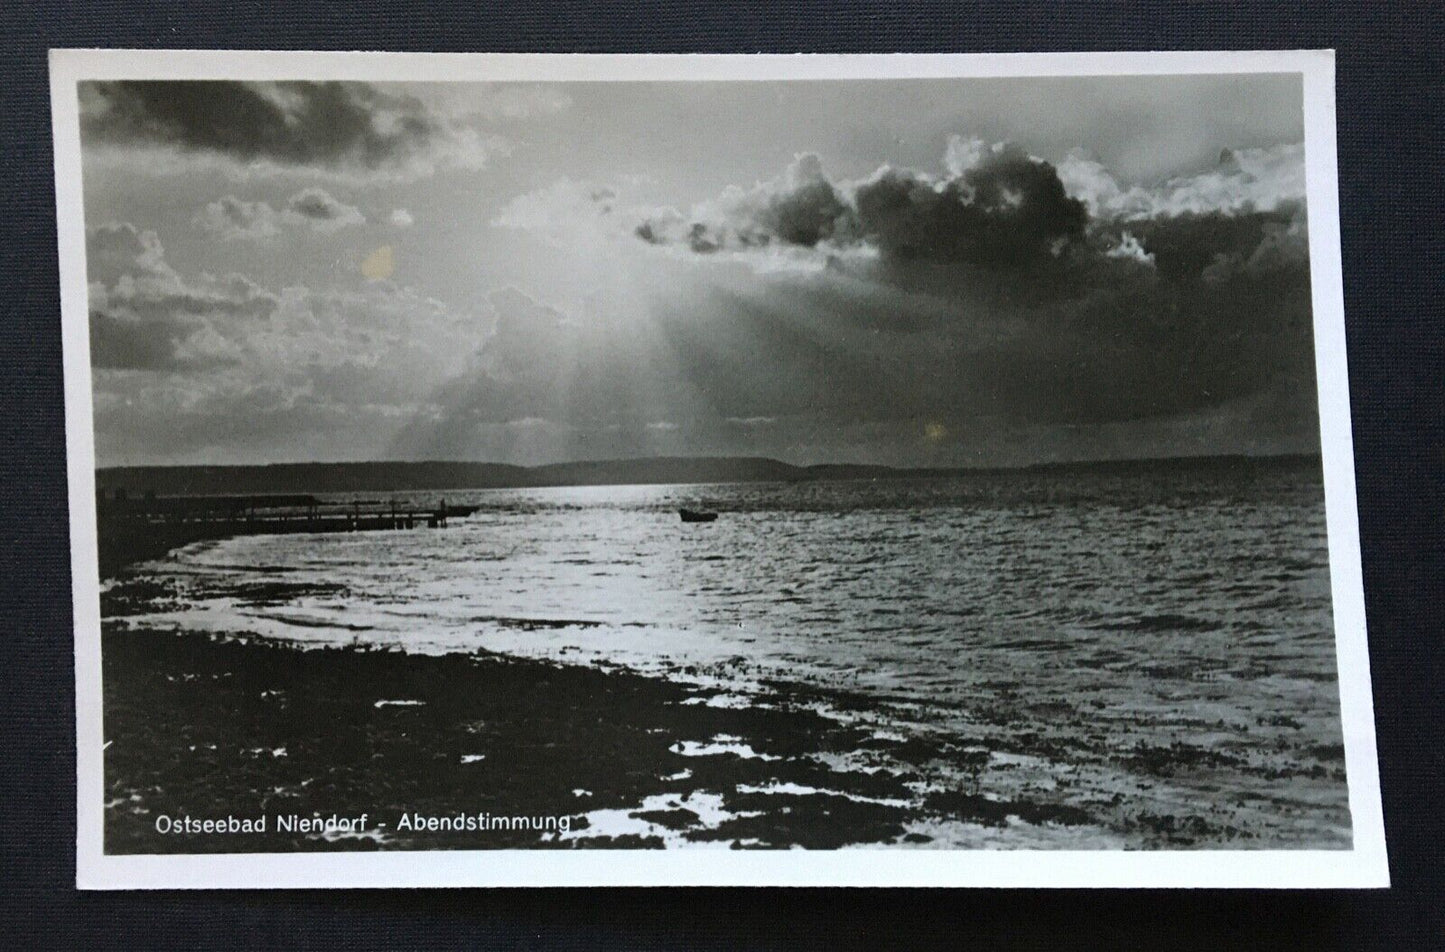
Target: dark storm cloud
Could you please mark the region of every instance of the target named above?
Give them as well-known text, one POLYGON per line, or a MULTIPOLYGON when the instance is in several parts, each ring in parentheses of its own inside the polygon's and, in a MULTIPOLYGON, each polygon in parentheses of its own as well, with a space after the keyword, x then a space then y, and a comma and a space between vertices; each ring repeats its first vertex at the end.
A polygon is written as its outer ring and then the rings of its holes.
POLYGON ((988 394, 1002 416, 1022 422, 1088 424, 1184 414, 1266 394, 1295 393, 1307 402, 1314 389, 1309 278, 1302 237, 1294 259, 1269 251, 1292 226, 1289 213, 1251 213, 1228 222, 1169 219, 1140 230, 1141 246, 1152 249, 1159 264, 1157 274, 1144 267, 1115 271, 1111 282, 1093 278, 1029 313, 1032 320, 1018 344, 989 356, 995 374, 988 394))
POLYGON ((1083 234, 1088 216, 1083 202, 1067 195, 1054 167, 1010 145, 991 151, 959 174, 936 183, 913 172, 886 169, 857 187, 855 201, 859 234, 889 256, 905 259, 922 258, 1003 267, 1035 266, 1059 255, 1083 234))
POLYGON ((1141 247, 1147 247, 1162 278, 1173 282, 1209 281, 1217 284, 1273 276, 1307 279, 1308 249, 1304 208, 1301 202, 1285 202, 1273 211, 1187 213, 1128 224, 1127 230, 1138 237, 1141 247))
POLYGON ((416 97, 355 82, 97 81, 81 85, 82 136, 87 145, 154 146, 223 157, 242 163, 350 172, 400 172, 431 160, 440 152, 475 146, 475 141, 416 97))
POLYGON ((795 162, 784 182, 784 188, 768 196, 756 213, 756 220, 762 231, 788 243, 810 247, 830 238, 839 227, 845 227, 848 210, 835 187, 823 174, 821 163, 816 156, 804 156, 795 162))
POLYGON ((956 146, 950 151, 951 174, 940 179, 916 171, 884 167, 867 180, 851 187, 849 195, 827 178, 817 155, 802 154, 779 179, 748 191, 733 189, 687 216, 673 210, 659 210, 637 226, 636 235, 651 244, 683 243, 699 254, 731 248, 759 248, 775 243, 811 248, 827 241, 841 247, 861 244, 874 247, 886 256, 903 260, 923 259, 1002 267, 1030 267, 1057 258, 1082 237, 1089 217, 1084 202, 1068 195, 1054 166, 1005 143, 990 149, 971 142, 972 149, 956 146))
POLYGON ((925 326, 954 367, 916 376, 927 402, 956 419, 978 413, 1020 425, 1045 424, 1087 425, 1184 415, 1267 394, 1294 393, 1307 405, 1314 389, 1308 254, 1302 208, 1285 205, 1271 212, 1189 214, 1127 223, 1096 221, 1066 256, 1043 267, 1018 271, 1015 258, 1002 268, 887 259, 859 272, 902 293, 892 313, 907 314, 907 299, 930 297, 953 307, 952 314, 925 326))

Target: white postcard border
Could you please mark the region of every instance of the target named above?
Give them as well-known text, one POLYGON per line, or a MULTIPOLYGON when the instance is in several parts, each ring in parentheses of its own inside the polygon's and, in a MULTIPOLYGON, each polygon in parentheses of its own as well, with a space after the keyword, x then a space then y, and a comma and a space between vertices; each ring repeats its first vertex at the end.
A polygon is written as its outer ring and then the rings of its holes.
POLYGON ((660 885, 1327 888, 1388 886, 1389 875, 1380 796, 1360 557, 1345 341, 1339 234, 1333 51, 993 54, 788 54, 784 55, 316 53, 221 51, 54 50, 50 60, 60 268, 77 704, 77 886, 82 889, 660 885), (103 784, 100 610, 94 484, 94 446, 77 82, 86 79, 326 79, 434 81, 547 81, 744 80, 1274 73, 1302 74, 1312 295, 1332 593, 1353 842, 1351 850, 1003 851, 940 851, 875 848, 822 851, 495 850, 113 856, 103 853, 103 784))

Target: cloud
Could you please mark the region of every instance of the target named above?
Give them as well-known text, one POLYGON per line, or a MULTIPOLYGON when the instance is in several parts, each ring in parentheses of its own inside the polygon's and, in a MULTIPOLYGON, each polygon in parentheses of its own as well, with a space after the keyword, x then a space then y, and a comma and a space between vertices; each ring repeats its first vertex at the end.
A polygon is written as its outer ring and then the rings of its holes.
MULTIPOLYGON (((1222 150, 1217 166, 1154 185, 1123 185, 1104 167, 1074 151, 1059 168, 1010 144, 953 136, 943 157, 944 175, 885 166, 859 182, 830 182, 816 156, 800 155, 781 177, 746 190, 733 188, 684 212, 665 208, 647 213, 632 231, 645 245, 682 251, 700 261, 729 251, 761 273, 777 271, 778 250, 787 249, 794 263, 811 262, 811 268, 915 294, 1008 311, 1026 307, 1042 312, 1163 278, 1167 286, 1152 293, 1189 297, 1200 280, 1216 283, 1268 271, 1294 288, 1308 267, 1302 146, 1292 144, 1269 149, 1222 150)), ((561 211, 541 202, 532 207, 533 219, 556 218, 561 211)), ((626 206, 612 214, 623 219, 643 211, 626 206)), ((551 192, 551 203, 565 205, 566 193, 551 192)))
POLYGON ((495 227, 531 232, 555 241, 572 242, 583 237, 606 237, 619 235, 638 213, 628 211, 626 219, 616 218, 618 190, 610 186, 563 177, 549 185, 514 197, 497 212, 490 223, 495 227))
POLYGON ((128 224, 107 224, 88 230, 89 287, 93 365, 103 368, 162 370, 209 366, 234 359, 234 348, 210 325, 212 321, 246 321, 266 316, 276 308, 279 298, 242 275, 217 276, 204 273, 185 280, 167 264, 158 236, 128 224))
POLYGON ((945 157, 949 175, 941 179, 886 167, 856 187, 855 200, 861 237, 877 246, 887 256, 899 259, 917 258, 1009 268, 1036 267, 1058 257, 1083 236, 1088 214, 1083 202, 1068 195, 1053 166, 1005 143, 987 148, 979 141, 954 138, 945 157))
POLYGON ((834 251, 862 245, 897 260, 933 260, 1003 267, 1035 266, 1059 255, 1083 236, 1088 215, 1084 203, 1068 195, 1053 166, 1007 143, 988 147, 980 141, 953 138, 945 158, 948 174, 942 177, 884 166, 863 182, 834 184, 825 174, 818 155, 800 154, 779 178, 746 189, 730 188, 713 201, 701 203, 685 213, 664 208, 646 217, 633 229, 639 238, 652 245, 683 245, 700 255, 724 250, 759 249, 777 245, 834 251))
POLYGON ((394 210, 389 217, 389 221, 392 226, 399 228, 408 228, 413 226, 415 220, 412 214, 406 209, 399 208, 394 210))
POLYGON ((278 209, 263 201, 249 202, 229 195, 207 204, 196 217, 196 223, 204 229, 226 239, 260 240, 278 235, 284 229, 304 229, 327 234, 352 226, 364 224, 366 220, 358 208, 344 204, 319 187, 310 187, 293 195, 278 209))
POLYGON ((1223 149, 1215 166, 1192 175, 1178 176, 1154 185, 1122 184, 1109 169, 1080 149, 1070 152, 1058 167, 1059 177, 1069 191, 1086 203, 1094 217, 1128 221, 1189 214, 1261 212, 1276 211, 1282 204, 1301 202, 1305 193, 1305 174, 1302 143, 1263 149, 1223 149))
POLYGON ((280 231, 280 213, 266 202, 249 202, 228 195, 206 205, 196 217, 196 224, 205 230, 226 239, 259 240, 277 235, 280 231))
POLYGON ((849 227, 848 211, 836 189, 823 173, 821 161, 816 155, 806 154, 797 157, 780 179, 745 192, 736 192, 723 198, 721 203, 724 213, 737 227, 738 239, 745 243, 760 243, 774 239, 790 244, 812 247, 832 238, 835 232, 849 227))
MULTIPOLYGON (((1039 280, 1056 271, 1078 272, 1105 265, 1104 258, 1150 266, 1154 255, 1143 235, 1167 242, 1167 223, 1214 215, 1242 222, 1254 214, 1293 216, 1304 196, 1303 151, 1298 144, 1265 149, 1222 150, 1217 166, 1154 185, 1123 185, 1105 166, 1075 150, 1057 167, 1010 144, 953 136, 943 157, 944 175, 884 165, 860 182, 829 181, 817 156, 801 154, 781 176, 748 189, 732 187, 685 210, 612 204, 607 210, 616 226, 633 218, 632 233, 648 245, 706 255, 732 251, 775 263, 779 249, 821 267, 872 254, 904 271, 933 263, 1007 273, 1027 270, 1039 280), (1123 222, 1157 227, 1121 229, 1123 222)), ((598 218, 578 189, 551 188, 524 197, 527 214, 511 216, 510 225, 543 230, 573 218, 598 218)))
POLYGON ((1130 231, 1124 231, 1120 234, 1118 243, 1104 252, 1107 257, 1130 260, 1140 264, 1151 266, 1155 264, 1155 258, 1153 254, 1146 252, 1136 237, 1130 231))
MULTIPOLYGON (((663 418, 680 424, 675 436, 748 449, 841 446, 856 435, 859 446, 928 444, 928 452, 963 454, 974 438, 997 445, 1010 433, 1107 431, 1128 425, 1177 450, 1186 431, 1208 451, 1251 449, 1255 434, 1238 429, 1209 436, 1209 425, 1255 427, 1277 446, 1308 447, 1315 436, 1312 330, 1301 151, 1296 147, 1228 153, 1220 166, 1151 186, 1122 186, 1108 171, 1068 160, 1066 171, 1010 145, 954 137, 938 174, 886 166, 861 181, 831 181, 816 156, 802 155, 772 181, 727 190, 684 209, 648 207, 600 183, 565 183, 527 195, 504 211, 506 223, 562 236, 570 229, 632 236, 656 290, 646 309, 659 345, 634 347, 629 364, 614 366, 597 348, 574 350, 572 379, 626 386, 637 414, 611 421, 627 432, 663 418)), ((584 426, 588 403, 573 407, 552 402, 546 416, 584 426)), ((553 379, 541 390, 558 392, 565 382, 553 379)))
POLYGON ((323 231, 332 231, 353 225, 365 224, 365 219, 358 209, 340 202, 320 187, 311 187, 297 193, 289 198, 283 213, 310 224, 314 228, 323 231))
POLYGON ((93 227, 87 231, 92 348, 98 435, 104 458, 204 459, 217 452, 239 461, 254 453, 266 459, 377 453, 391 431, 426 412, 436 381, 460 373, 483 337, 476 318, 390 281, 359 281, 354 287, 323 290, 303 287, 267 288, 245 276, 179 272, 169 263, 157 234, 122 223, 93 227))
POLYGON ((481 135, 413 93, 381 85, 353 82, 120 81, 91 81, 80 85, 82 137, 86 147, 160 150, 167 153, 221 159, 240 169, 259 172, 297 170, 365 177, 415 178, 445 167, 481 168, 488 151, 481 135))
POLYGON ((812 248, 841 234, 856 231, 854 216, 833 184, 825 177, 819 157, 812 154, 800 154, 779 178, 745 189, 732 186, 716 199, 696 206, 686 214, 670 208, 654 209, 633 227, 637 237, 652 245, 685 244, 692 252, 709 253, 727 249, 762 249, 776 242, 812 248))
POLYGON ((1163 216, 1150 219, 1134 219, 1124 223, 1102 222, 1096 227, 1100 242, 1128 244, 1137 249, 1128 253, 1115 249, 1117 258, 1147 256, 1161 276, 1187 290, 1201 279, 1218 283, 1228 276, 1259 277, 1269 274, 1291 276, 1299 280, 1308 280, 1308 239, 1305 210, 1302 201, 1282 202, 1272 210, 1218 211, 1163 216))
POLYGON ((139 229, 129 223, 109 223, 87 228, 86 260, 90 284, 107 287, 116 285, 124 276, 136 281, 178 282, 179 278, 166 260, 162 244, 154 231, 139 229))

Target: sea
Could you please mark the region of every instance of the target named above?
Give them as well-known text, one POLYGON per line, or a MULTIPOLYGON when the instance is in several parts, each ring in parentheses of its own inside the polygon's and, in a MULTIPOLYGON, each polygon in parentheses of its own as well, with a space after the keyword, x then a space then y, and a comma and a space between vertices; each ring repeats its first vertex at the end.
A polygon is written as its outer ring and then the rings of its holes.
MULTIPOLYGON (((981 795, 1014 801, 1052 791, 1066 801, 1146 803, 1149 817, 1173 817, 1214 804, 1253 845, 1348 847, 1350 841, 1323 495, 1318 458, 1229 465, 1208 462, 993 472, 943 478, 696 485, 595 486, 396 494, 403 503, 478 507, 442 529, 241 537, 195 544, 138 569, 184 595, 130 607, 114 624, 283 639, 303 644, 387 646, 423 653, 486 651, 639 673, 707 688, 713 705, 770 704, 794 691, 830 716, 860 718, 892 737, 967 737, 987 750, 981 795), (681 507, 717 511, 714 523, 682 523, 681 507), (829 707, 828 695, 867 701, 829 707)), ((1088 831, 1050 827, 999 833, 1012 846, 1131 846, 1130 831, 1105 825, 1088 831)), ((931 829, 932 840, 948 844, 948 830, 931 829)))

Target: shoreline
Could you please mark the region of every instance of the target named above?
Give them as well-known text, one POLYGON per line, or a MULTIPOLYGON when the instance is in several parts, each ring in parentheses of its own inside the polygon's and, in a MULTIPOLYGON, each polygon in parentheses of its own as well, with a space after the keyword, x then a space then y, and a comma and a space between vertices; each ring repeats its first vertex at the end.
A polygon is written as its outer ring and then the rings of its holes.
POLYGON ((314 851, 372 849, 657 848, 679 846, 831 849, 854 845, 949 848, 1195 849, 1346 848, 1349 842, 1278 842, 1194 813, 1156 816, 1105 798, 1083 803, 1044 793, 1013 801, 982 789, 992 744, 980 738, 897 735, 859 718, 835 719, 820 710, 868 710, 871 699, 824 687, 778 691, 756 703, 739 703, 726 692, 613 669, 487 654, 420 655, 363 647, 304 647, 267 639, 107 627, 103 636, 107 852, 119 854, 314 851), (263 834, 158 833, 158 818, 358 817, 371 824, 364 830, 284 832, 273 821, 263 834), (407 813, 419 817, 538 817, 544 828, 403 829, 397 823, 407 813))
POLYGON ((909 793, 903 776, 835 773, 807 756, 819 750, 850 751, 870 743, 869 731, 806 710, 715 707, 691 701, 710 692, 640 675, 484 654, 429 656, 360 648, 314 648, 147 630, 106 632, 104 639, 107 806, 105 846, 110 853, 251 852, 344 849, 461 849, 602 846, 617 848, 658 848, 685 831, 693 841, 748 846, 825 848, 903 838, 909 811, 894 805, 909 793), (358 816, 363 812, 390 825, 381 839, 292 836, 272 827, 263 835, 180 835, 155 832, 157 817, 358 816), (479 815, 571 818, 566 837, 528 830, 397 831, 400 816, 479 815), (771 809, 769 786, 819 792, 793 797, 785 814, 771 809), (732 798, 724 812, 706 792, 741 787, 753 791, 732 798), (657 799, 663 789, 676 790, 668 803, 657 799))

